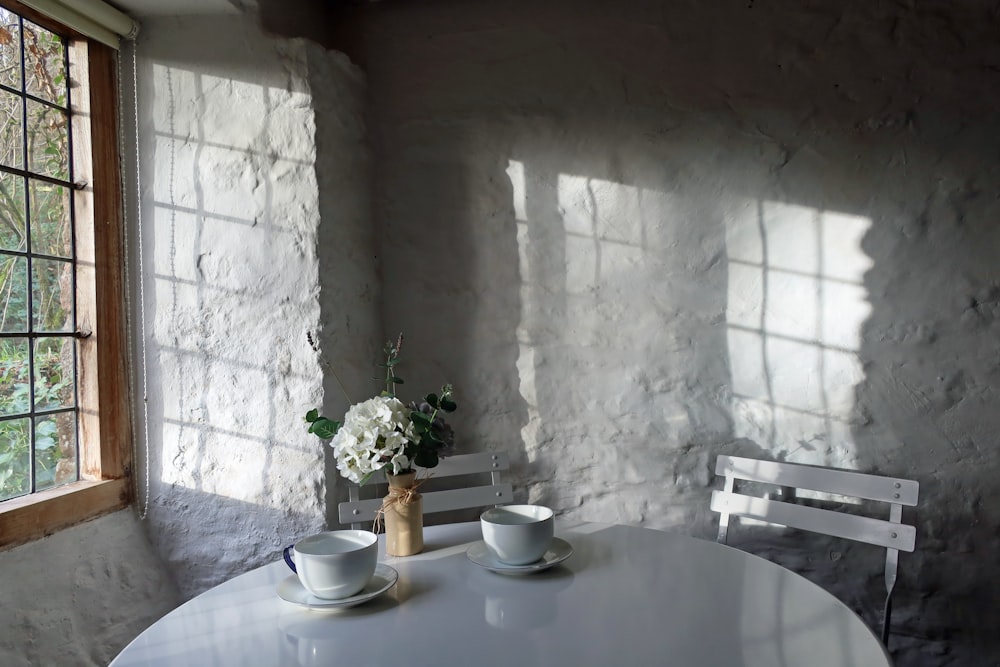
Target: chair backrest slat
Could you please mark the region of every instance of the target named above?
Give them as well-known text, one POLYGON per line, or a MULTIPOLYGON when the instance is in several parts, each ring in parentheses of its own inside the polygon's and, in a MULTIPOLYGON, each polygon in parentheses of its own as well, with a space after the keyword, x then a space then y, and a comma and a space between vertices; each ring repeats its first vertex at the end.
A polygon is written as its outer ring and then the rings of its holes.
MULTIPOLYGON (((440 478, 471 474, 501 471, 509 469, 509 456, 504 453, 473 453, 453 456, 442 458, 436 467, 429 469, 419 469, 418 478, 440 478)), ((370 477, 365 486, 386 483, 385 475, 381 472, 377 472, 370 477)))
MULTIPOLYGON (((510 503, 512 499, 512 486, 508 484, 494 485, 462 488, 421 493, 424 514, 510 503)), ((382 498, 341 503, 339 507, 339 520, 342 524, 367 521, 373 521, 382 504, 382 498)))
POLYGON ((852 515, 820 508, 713 490, 711 509, 717 512, 724 512, 783 526, 814 532, 910 552, 914 550, 916 530, 913 526, 862 516, 852 515))
MULTIPOLYGON (((429 478, 428 484, 437 479, 466 475, 490 475, 491 484, 433 491, 421 485, 423 514, 508 504, 513 500, 512 484, 499 482, 499 472, 509 469, 509 457, 503 453, 476 453, 452 456, 442 459, 437 467, 430 469, 419 469, 418 479, 429 478)), ((353 484, 349 489, 349 500, 338 505, 338 517, 341 524, 351 523, 353 527, 360 528, 361 522, 373 521, 382 504, 382 498, 361 499, 361 489, 385 483, 385 476, 380 472, 370 478, 364 488, 353 484)))
POLYGON ((919 485, 915 481, 805 465, 752 459, 730 456, 719 456, 716 465, 716 475, 804 489, 909 506, 917 506, 919 485))

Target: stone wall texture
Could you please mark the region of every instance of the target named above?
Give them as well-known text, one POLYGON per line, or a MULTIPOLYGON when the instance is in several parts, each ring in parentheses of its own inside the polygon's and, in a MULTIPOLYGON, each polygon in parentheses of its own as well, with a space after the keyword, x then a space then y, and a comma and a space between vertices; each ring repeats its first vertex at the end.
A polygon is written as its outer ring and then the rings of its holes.
MULTIPOLYGON (((551 504, 563 517, 634 524, 714 538, 718 518, 708 510, 716 456, 725 452, 916 478, 921 483, 921 506, 903 516, 918 527, 918 550, 902 556, 891 644, 899 665, 1000 665, 997 550, 1000 540, 1000 486, 997 482, 1000 298, 1000 180, 1000 56, 997 8, 969 2, 510 2, 470 2, 384 3, 358 23, 371 95, 384 319, 387 332, 406 331, 409 351, 400 372, 416 387, 453 381, 461 408, 455 423, 466 448, 509 451, 519 498, 551 504)), ((748 527, 734 531, 732 543, 787 565, 831 589, 877 627, 882 612, 881 553, 874 548, 748 527)))
MULTIPOLYGON (((143 26, 149 35, 140 46, 140 135, 143 139, 143 211, 146 308, 150 474, 149 533, 186 597, 279 556, 282 548, 298 538, 323 529, 326 523, 325 453, 318 439, 305 433, 304 413, 313 406, 322 407, 326 374, 339 359, 357 357, 374 319, 355 295, 374 270, 366 239, 369 187, 357 188, 356 179, 364 179, 363 125, 349 103, 361 83, 348 61, 302 41, 266 37, 251 16, 159 18, 143 26), (353 288, 340 306, 354 318, 348 323, 321 315, 321 299, 333 301, 346 284, 353 288), (315 118, 322 95, 336 95, 342 105, 326 115, 322 134, 315 118), (345 260, 332 271, 321 272, 321 264, 345 260), (350 339, 341 329, 351 326, 362 335, 350 339), (318 245, 322 234, 329 235, 326 249, 318 245), (320 214, 330 219, 321 233, 320 214), (321 146, 330 158, 317 158, 321 146)), ((352 378, 350 366, 339 370, 348 384, 352 378)), ((369 300, 379 294, 373 284, 367 291, 369 300)))

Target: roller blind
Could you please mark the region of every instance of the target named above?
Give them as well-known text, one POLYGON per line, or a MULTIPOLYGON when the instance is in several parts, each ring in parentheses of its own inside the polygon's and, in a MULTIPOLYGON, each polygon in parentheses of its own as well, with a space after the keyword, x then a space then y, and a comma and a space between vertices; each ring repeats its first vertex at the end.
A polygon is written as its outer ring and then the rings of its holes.
POLYGON ((110 5, 100 0, 19 0, 24 4, 89 37, 117 49, 121 37, 134 38, 138 32, 139 26, 132 18, 110 5))

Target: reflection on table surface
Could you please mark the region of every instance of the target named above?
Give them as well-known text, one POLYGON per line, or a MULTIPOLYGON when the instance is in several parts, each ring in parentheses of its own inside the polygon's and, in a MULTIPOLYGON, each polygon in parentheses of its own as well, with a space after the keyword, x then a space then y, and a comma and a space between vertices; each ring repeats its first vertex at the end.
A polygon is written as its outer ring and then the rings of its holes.
POLYGON ((480 538, 478 522, 425 528, 425 552, 405 558, 385 557, 383 544, 379 559, 399 571, 399 581, 389 592, 361 606, 335 611, 314 612, 278 599, 274 587, 291 573, 282 562, 273 563, 228 581, 176 609, 143 633, 112 663, 113 667, 186 665, 503 665, 688 665, 764 667, 874 667, 890 665, 879 641, 857 616, 830 594, 776 564, 713 542, 635 527, 589 523, 557 527, 557 535, 571 543, 575 552, 565 562, 541 572, 518 576, 501 575, 482 568, 467 559, 465 551, 480 538))

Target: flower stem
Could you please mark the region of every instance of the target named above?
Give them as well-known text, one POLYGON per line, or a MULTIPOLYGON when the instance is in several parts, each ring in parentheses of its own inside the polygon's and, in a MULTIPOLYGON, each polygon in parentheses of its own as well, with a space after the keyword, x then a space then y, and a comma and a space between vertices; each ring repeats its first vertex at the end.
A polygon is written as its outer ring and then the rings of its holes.
POLYGON ((394 365, 397 362, 404 336, 400 333, 394 345, 392 341, 387 341, 384 351, 386 358, 385 368, 386 368, 386 385, 385 394, 395 397, 394 385, 397 381, 402 382, 394 375, 394 365))
POLYGON ((331 366, 330 371, 333 376, 346 399, 349 406, 354 404, 350 397, 344 385, 335 371, 331 366))

